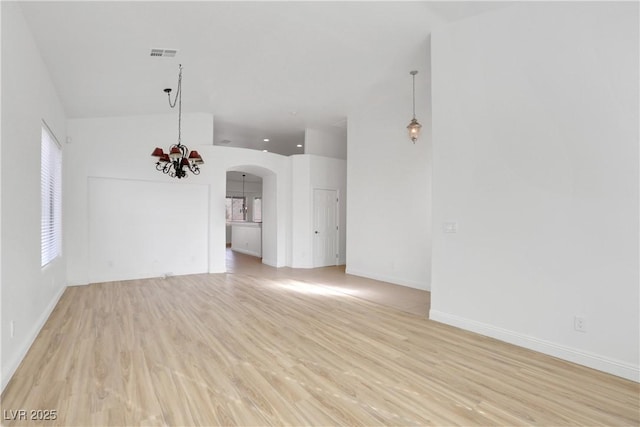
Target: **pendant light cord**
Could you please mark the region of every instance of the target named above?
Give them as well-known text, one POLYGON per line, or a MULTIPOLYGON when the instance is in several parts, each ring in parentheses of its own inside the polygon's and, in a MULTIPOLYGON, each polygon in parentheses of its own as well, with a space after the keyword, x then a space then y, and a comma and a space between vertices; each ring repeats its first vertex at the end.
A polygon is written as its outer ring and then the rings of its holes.
POLYGON ((178 84, 176 92, 176 96, 172 104, 171 100, 170 91, 168 94, 169 100, 169 104, 171 108, 175 108, 177 101, 179 110, 178 127, 178 146, 182 145, 181 144, 181 111, 182 107, 181 94, 182 68, 182 65, 180 63, 179 68, 179 77, 178 84))
POLYGON ((413 117, 415 120, 415 74, 412 74, 413 80, 413 117))
POLYGON ((243 174, 242 177, 243 181, 242 182, 242 189, 243 199, 242 197, 243 202, 242 211, 243 215, 243 219, 246 220, 246 210, 247 210, 246 206, 245 187, 245 174, 243 174))

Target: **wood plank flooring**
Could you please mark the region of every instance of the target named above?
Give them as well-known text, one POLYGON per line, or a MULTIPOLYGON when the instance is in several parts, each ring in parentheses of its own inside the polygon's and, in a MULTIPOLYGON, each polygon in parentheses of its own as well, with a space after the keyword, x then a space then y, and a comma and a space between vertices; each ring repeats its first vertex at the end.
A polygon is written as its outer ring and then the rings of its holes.
POLYGON ((277 270, 259 275, 239 269, 230 274, 202 275, 105 283, 67 289, 2 396, 1 405, 4 425, 105 425, 118 426, 161 425, 279 425, 483 425, 639 425, 639 384, 431 321, 401 309, 375 303, 341 292, 335 286, 321 286, 319 272, 307 272, 296 278, 296 271, 277 270), (56 421, 7 421, 10 410, 57 410, 56 421))
POLYGON ((326 288, 325 293, 335 292, 348 294, 362 299, 397 308, 401 310, 421 316, 427 316, 430 308, 430 292, 361 277, 345 274, 345 266, 328 267, 311 269, 273 268, 262 263, 260 258, 236 252, 229 249, 226 252, 226 264, 228 272, 258 277, 275 279, 290 278, 326 288))

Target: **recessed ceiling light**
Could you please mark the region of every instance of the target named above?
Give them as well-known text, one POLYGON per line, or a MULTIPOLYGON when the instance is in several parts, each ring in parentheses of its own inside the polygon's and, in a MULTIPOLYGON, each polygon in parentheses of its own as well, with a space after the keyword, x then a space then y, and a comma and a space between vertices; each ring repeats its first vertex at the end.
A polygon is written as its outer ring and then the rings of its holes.
POLYGON ((268 152, 268 150, 263 150, 263 152, 268 152))
POLYGON ((269 142, 270 141, 269 138, 264 138, 263 141, 265 142, 269 142))
POLYGON ((300 148, 302 147, 302 144, 297 144, 297 147, 300 148))

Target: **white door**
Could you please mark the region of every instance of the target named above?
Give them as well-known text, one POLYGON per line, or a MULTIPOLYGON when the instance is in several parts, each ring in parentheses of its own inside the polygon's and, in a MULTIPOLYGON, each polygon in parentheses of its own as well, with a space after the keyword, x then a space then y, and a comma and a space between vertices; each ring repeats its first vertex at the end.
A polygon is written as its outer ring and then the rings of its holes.
POLYGON ((314 226, 313 259, 313 263, 314 267, 330 266, 337 265, 338 247, 338 232, 337 209, 338 205, 337 190, 314 189, 313 226, 314 226))

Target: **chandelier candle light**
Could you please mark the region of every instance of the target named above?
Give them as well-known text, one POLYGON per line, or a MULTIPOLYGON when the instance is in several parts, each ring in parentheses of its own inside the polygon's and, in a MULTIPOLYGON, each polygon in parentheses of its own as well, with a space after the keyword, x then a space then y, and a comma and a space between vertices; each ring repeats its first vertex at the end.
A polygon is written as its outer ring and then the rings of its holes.
POLYGON ((182 95, 181 91, 182 73, 182 65, 179 65, 179 74, 176 98, 171 103, 171 88, 163 89, 168 96, 170 108, 175 108, 177 101, 178 105, 178 142, 170 147, 169 152, 165 153, 162 148, 156 147, 151 155, 158 158, 156 165, 156 170, 161 171, 165 174, 179 179, 187 177, 187 170, 196 175, 200 174, 199 164, 205 163, 196 150, 191 151, 181 143, 181 127, 182 95))
POLYGON ((415 143, 419 136, 421 128, 422 127, 416 118, 415 111, 415 75, 419 72, 415 70, 409 73, 413 79, 413 118, 410 123, 407 127, 411 141, 415 144, 415 143))

